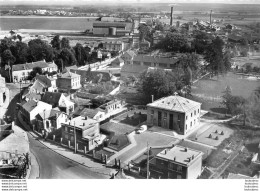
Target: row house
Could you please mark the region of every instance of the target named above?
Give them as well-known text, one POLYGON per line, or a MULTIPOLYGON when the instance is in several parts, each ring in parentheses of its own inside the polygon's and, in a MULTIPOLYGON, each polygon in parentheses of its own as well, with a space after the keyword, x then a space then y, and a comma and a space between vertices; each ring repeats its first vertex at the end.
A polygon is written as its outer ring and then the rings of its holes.
POLYGON ((154 158, 149 161, 150 176, 154 178, 173 179, 196 179, 201 175, 202 169, 202 159, 203 153, 199 151, 177 145, 172 148, 171 149, 167 148, 162 151, 155 156, 154 158))
POLYGON ((161 57, 152 56, 142 55, 138 55, 133 58, 133 65, 138 65, 150 67, 155 67, 163 69, 173 69, 175 68, 178 61, 179 60, 175 58, 161 57))
POLYGON ((19 82, 27 79, 30 73, 33 69, 33 68, 37 67, 41 68, 43 72, 47 71, 48 72, 53 72, 53 71, 57 72, 58 70, 58 69, 57 65, 53 62, 47 62, 44 60, 42 61, 40 61, 29 63, 14 65, 12 67, 12 74, 13 82, 19 82))
POLYGON ((122 41, 106 41, 101 44, 103 44, 103 48, 108 51, 122 51, 126 49, 125 43, 122 41))
POLYGON ((151 126, 156 126, 172 130, 182 135, 186 134, 198 126, 200 121, 201 103, 196 102, 177 95, 175 92, 175 95, 162 98, 155 101, 147 105, 147 124, 151 126))
POLYGON ((78 116, 65 123, 61 124, 62 136, 63 142, 69 142, 71 146, 74 145, 75 139, 75 134, 76 136, 76 142, 78 146, 78 149, 83 150, 86 148, 86 152, 92 150, 100 144, 101 134, 100 136, 100 131, 99 122, 93 119, 84 116, 78 116))

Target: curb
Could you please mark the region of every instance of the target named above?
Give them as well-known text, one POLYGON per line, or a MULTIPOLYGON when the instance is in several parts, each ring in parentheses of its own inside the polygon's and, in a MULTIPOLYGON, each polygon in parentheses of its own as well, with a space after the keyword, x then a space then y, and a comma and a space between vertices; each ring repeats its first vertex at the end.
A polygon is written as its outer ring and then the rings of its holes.
MULTIPOLYGON (((95 167, 91 167, 81 163, 65 156, 52 149, 46 145, 40 140, 38 140, 41 144, 48 148, 57 154, 63 157, 64 158, 74 162, 78 164, 88 168, 91 169, 95 169, 95 167)), ((27 127, 27 123, 25 127, 24 122, 25 121, 20 120, 20 113, 18 113, 18 119, 22 124, 28 131, 28 133, 30 133, 34 138, 38 138, 39 136, 36 135, 35 137, 36 132, 35 134, 31 129, 27 127)), ((96 171, 93 171, 96 173, 105 175, 109 176, 110 179, 110 174, 101 173, 96 171)), ((40 170, 40 165, 39 168, 40 170)))

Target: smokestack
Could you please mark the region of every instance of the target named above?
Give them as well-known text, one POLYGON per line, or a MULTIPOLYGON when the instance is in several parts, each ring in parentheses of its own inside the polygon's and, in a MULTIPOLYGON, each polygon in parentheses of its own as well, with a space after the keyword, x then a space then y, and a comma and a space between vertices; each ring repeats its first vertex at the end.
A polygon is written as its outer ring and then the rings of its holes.
POLYGON ((170 24, 172 27, 173 21, 173 6, 171 6, 171 10, 170 19, 170 24))
POLYGON ((212 9, 210 12, 210 25, 212 25, 212 9))

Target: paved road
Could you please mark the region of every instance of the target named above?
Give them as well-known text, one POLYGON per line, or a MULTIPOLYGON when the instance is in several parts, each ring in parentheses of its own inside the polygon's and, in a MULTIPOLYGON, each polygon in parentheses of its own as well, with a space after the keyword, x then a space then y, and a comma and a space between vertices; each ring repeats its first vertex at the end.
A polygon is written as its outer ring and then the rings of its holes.
MULTIPOLYGON (((40 169, 40 179, 103 179, 109 177, 106 175, 94 172, 92 169, 85 167, 62 156, 51 150, 41 143, 36 139, 28 132, 27 132, 31 151, 35 156, 39 165, 40 169)), ((19 88, 18 91, 16 85, 10 85, 11 95, 11 101, 7 109, 6 115, 8 115, 13 120, 17 112, 16 108, 16 104, 19 100, 19 88)), ((17 124, 20 128, 22 126, 17 119, 17 124)), ((23 130, 28 131, 26 129, 23 130)))

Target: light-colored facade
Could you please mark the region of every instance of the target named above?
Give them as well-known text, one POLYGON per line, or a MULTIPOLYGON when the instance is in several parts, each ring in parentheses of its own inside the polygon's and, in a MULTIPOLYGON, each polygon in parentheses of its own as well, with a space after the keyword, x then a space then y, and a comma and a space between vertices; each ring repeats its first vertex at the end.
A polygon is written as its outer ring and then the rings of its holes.
POLYGON ((115 33, 116 33, 117 30, 126 30, 126 25, 125 23, 113 22, 95 22, 97 23, 93 23, 93 34, 96 35, 97 35, 116 35, 112 33, 115 33), (109 29, 110 30, 113 30, 113 32, 111 31, 111 33, 112 34, 108 34, 110 33, 109 29))
POLYGON ((174 96, 170 96, 162 98, 153 102, 154 103, 147 104, 147 124, 151 126, 156 126, 168 129, 175 131, 179 134, 185 135, 190 131, 194 129, 198 125, 200 121, 201 103, 196 102, 179 96, 175 94, 174 96))
POLYGON ((196 179, 201 175, 202 169, 202 159, 203 153, 199 151, 177 145, 170 149, 165 149, 155 156, 150 162, 150 168, 151 176, 155 178, 174 179, 196 179))
POLYGON ((65 73, 60 76, 58 76, 57 83, 56 82, 58 89, 64 90, 79 89, 81 86, 80 80, 81 76, 75 73, 69 72, 67 72, 65 73))
POLYGON ((40 101, 37 102, 33 100, 29 100, 29 101, 21 105, 20 110, 21 114, 23 115, 25 120, 30 123, 33 124, 34 124, 35 120, 35 116, 40 113, 44 111, 45 110, 50 110, 52 109, 52 105, 48 104, 44 102, 40 101))
POLYGON ((86 149, 88 151, 92 150, 99 145, 100 137, 100 131, 99 122, 93 119, 86 117, 79 116, 67 122, 62 124, 62 137, 65 143, 71 142, 70 143, 70 145, 73 145, 75 140, 74 139, 74 129, 75 127, 76 137, 76 141, 78 145, 78 149, 83 150, 84 150, 86 146, 86 149))
POLYGON ((57 65, 53 62, 45 62, 45 60, 41 61, 35 62, 23 64, 13 65, 12 72, 13 82, 20 82, 21 79, 22 81, 27 79, 31 71, 36 67, 40 67, 44 73, 45 71, 49 72, 58 71, 58 69, 57 65))
POLYGON ((130 51, 127 51, 120 57, 124 60, 125 64, 133 64, 133 59, 136 55, 133 51, 129 50, 130 51))
POLYGON ((107 42, 103 42, 103 47, 105 50, 112 51, 121 51, 125 50, 125 43, 121 41, 105 41, 107 42))

